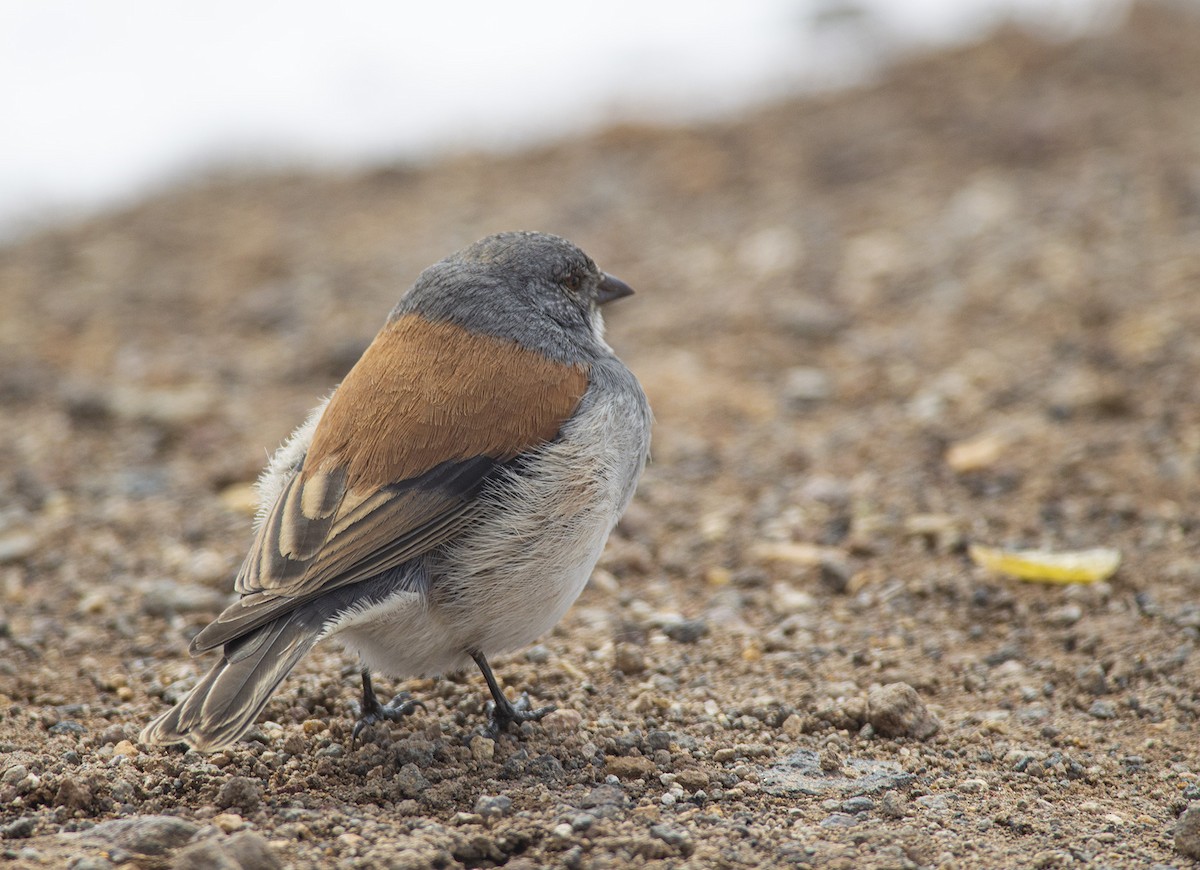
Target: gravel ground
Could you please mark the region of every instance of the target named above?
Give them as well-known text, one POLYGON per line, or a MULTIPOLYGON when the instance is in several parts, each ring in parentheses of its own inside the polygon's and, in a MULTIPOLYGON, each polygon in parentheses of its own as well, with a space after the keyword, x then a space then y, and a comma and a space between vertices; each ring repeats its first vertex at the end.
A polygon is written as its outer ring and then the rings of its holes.
POLYGON ((620 128, 524 154, 462 157, 359 174, 218 177, 0 249, 0 707, 0 850, 10 866, 269 867, 939 867, 1188 865, 1200 847, 1200 752, 1193 734, 1200 709, 1200 528, 1200 20, 1143 7, 1118 32, 1057 46, 1017 32, 899 66, 869 88, 772 105, 727 122, 675 129, 620 128), (208 662, 188 659, 187 640, 221 608, 250 536, 250 485, 269 451, 348 368, 421 267, 489 231, 534 227, 567 235, 640 291, 611 312, 609 337, 643 382, 657 413, 654 462, 583 598, 543 643, 496 663, 504 684, 560 711, 495 742, 476 735, 486 691, 478 674, 380 687, 414 692, 429 708, 350 745, 355 663, 332 646, 318 650, 286 681, 246 743, 212 756, 137 746, 139 728, 189 687, 208 662), (967 559, 966 544, 1121 549, 1125 562, 1109 582, 1047 587, 989 575, 967 559))

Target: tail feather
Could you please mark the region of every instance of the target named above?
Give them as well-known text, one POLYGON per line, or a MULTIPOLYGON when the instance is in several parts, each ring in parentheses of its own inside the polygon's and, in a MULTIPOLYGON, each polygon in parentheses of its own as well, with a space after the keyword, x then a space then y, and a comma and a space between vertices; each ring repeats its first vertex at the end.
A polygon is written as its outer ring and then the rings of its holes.
POLYGON ((183 742, 202 752, 214 751, 235 743, 252 725, 278 685, 321 638, 324 620, 315 613, 300 608, 229 644, 222 658, 182 701, 149 724, 140 735, 141 742, 148 744, 167 744, 183 742))

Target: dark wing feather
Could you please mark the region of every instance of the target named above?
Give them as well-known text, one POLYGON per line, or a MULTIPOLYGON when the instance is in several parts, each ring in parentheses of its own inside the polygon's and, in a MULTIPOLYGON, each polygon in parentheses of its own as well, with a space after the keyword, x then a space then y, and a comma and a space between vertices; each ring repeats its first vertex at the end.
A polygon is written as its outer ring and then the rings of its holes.
POLYGON ((324 517, 309 519, 286 508, 303 500, 293 493, 304 485, 299 474, 288 483, 263 525, 240 570, 235 587, 243 596, 194 638, 190 648, 195 653, 223 645, 314 598, 350 584, 378 575, 436 547, 454 535, 473 517, 474 497, 497 463, 486 456, 453 464, 453 469, 438 467, 414 480, 380 490, 327 521, 324 517), (321 545, 306 551, 284 550, 290 532, 280 530, 306 524, 323 530, 321 545))

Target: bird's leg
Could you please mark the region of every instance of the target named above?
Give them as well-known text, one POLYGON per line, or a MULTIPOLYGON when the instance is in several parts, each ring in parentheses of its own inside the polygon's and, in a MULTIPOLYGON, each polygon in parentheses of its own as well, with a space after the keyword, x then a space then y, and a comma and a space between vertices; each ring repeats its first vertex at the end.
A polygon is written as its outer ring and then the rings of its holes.
POLYGON ((550 705, 536 709, 531 709, 531 703, 527 693, 523 693, 515 704, 508 700, 498 683, 485 657, 481 652, 472 651, 471 656, 481 671, 487 683, 493 699, 487 706, 489 717, 489 723, 485 733, 493 739, 512 722, 518 724, 528 721, 538 721, 556 709, 555 705, 550 705))
POLYGON ((363 669, 362 674, 363 690, 360 713, 352 731, 352 746, 365 728, 385 720, 396 721, 412 713, 416 708, 427 709, 421 701, 414 699, 406 692, 399 693, 386 705, 380 704, 374 692, 369 671, 363 669))

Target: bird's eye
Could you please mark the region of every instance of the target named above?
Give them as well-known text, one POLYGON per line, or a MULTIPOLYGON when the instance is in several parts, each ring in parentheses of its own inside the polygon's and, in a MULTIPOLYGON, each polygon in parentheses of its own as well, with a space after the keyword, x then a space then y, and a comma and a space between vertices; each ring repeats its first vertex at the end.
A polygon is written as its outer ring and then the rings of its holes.
POLYGON ((578 291, 582 283, 582 276, 577 273, 573 272, 566 275, 561 282, 566 289, 573 292, 578 291))

